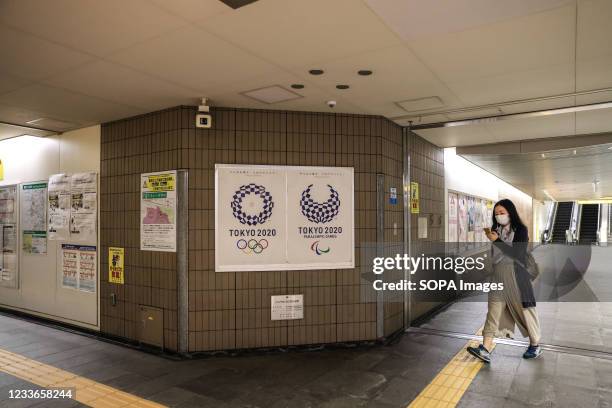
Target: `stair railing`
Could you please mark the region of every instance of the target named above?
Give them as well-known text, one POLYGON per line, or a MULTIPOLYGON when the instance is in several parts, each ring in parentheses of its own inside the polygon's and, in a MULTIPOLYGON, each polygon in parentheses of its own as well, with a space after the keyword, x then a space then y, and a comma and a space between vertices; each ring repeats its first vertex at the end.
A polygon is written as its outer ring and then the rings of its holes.
POLYGON ((570 225, 570 230, 569 239, 568 243, 575 244, 579 242, 580 236, 580 227, 582 215, 582 204, 578 204, 575 200, 572 204, 573 205, 572 210, 572 215, 570 225))
POLYGON ((603 204, 599 203, 601 204, 598 204, 598 212, 596 240, 596 245, 600 247, 601 241, 601 234, 604 229, 601 224, 602 220, 602 208, 603 204))
POLYGON ((546 227, 541 235, 541 242, 544 244, 551 243, 553 236, 554 220, 555 220, 559 202, 553 202, 549 209, 547 218, 546 227))

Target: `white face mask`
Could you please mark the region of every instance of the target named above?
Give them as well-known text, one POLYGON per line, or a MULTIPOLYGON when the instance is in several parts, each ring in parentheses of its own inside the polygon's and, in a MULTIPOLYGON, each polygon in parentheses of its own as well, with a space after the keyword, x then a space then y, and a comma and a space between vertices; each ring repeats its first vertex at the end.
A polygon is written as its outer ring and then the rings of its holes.
POLYGON ((507 214, 500 214, 495 216, 497 223, 503 226, 504 226, 508 225, 509 221, 509 215, 507 214))

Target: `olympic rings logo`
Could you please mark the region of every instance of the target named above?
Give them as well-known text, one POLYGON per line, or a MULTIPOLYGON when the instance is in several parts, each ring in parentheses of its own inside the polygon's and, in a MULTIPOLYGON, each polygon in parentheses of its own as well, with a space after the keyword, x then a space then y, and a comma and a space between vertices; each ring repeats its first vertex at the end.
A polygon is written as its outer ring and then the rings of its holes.
POLYGON ((246 254, 259 254, 263 252, 267 248, 269 244, 266 239, 262 239, 258 241, 255 239, 251 239, 247 242, 245 239, 241 239, 236 242, 237 248, 241 250, 246 254))

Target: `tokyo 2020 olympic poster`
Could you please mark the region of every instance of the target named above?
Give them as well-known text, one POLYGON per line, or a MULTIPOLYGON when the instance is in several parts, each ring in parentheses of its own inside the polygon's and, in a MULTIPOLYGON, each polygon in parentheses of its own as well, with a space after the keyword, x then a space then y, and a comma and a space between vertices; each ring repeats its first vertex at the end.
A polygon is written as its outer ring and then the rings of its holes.
POLYGON ((353 202, 354 176, 352 168, 230 165, 217 164, 215 173, 216 191, 215 224, 215 268, 217 272, 242 271, 321 269, 354 268, 354 219, 353 202))

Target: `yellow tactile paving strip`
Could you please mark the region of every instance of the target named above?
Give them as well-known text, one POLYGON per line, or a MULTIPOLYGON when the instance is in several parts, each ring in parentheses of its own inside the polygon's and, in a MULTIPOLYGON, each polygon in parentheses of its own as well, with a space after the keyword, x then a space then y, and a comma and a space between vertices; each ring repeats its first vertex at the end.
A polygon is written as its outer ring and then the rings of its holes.
POLYGON ((162 408, 166 406, 133 395, 114 388, 43 363, 38 362, 23 356, 0 349, 0 371, 45 388, 52 388, 73 389, 73 399, 85 405, 93 407, 131 407, 162 408))
MULTIPOLYGON (((467 346, 477 347, 480 341, 472 340, 466 344, 437 375, 428 386, 424 388, 408 407, 411 408, 430 408, 437 407, 451 408, 456 406, 482 367, 485 363, 470 355, 466 350, 467 346)), ((477 334, 481 333, 481 329, 477 334)))

